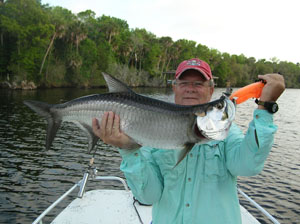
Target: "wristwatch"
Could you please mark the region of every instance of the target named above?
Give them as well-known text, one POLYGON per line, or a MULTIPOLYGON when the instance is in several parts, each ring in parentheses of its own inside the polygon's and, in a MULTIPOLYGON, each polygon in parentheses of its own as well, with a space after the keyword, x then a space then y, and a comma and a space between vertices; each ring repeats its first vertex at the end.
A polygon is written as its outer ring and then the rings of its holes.
POLYGON ((255 103, 258 103, 256 104, 261 105, 265 107, 268 112, 273 114, 277 112, 279 108, 278 104, 276 102, 272 101, 266 101, 266 102, 258 100, 257 98, 255 101, 255 103))

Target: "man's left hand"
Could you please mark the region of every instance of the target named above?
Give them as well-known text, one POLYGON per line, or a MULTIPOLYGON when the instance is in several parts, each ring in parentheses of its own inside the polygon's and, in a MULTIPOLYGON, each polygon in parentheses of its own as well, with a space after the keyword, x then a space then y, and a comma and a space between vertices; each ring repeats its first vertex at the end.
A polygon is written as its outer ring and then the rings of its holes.
POLYGON ((258 78, 261 79, 265 80, 266 83, 265 86, 264 85, 260 99, 260 100, 265 102, 268 101, 276 101, 283 92, 285 89, 285 85, 283 76, 279 74, 266 74, 264 75, 259 75, 258 78))

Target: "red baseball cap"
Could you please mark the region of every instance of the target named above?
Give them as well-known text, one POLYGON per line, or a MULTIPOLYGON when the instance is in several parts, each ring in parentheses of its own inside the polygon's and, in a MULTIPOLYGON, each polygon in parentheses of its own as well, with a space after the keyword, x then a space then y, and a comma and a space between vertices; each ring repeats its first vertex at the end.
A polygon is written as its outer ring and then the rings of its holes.
POLYGON ((193 58, 193 59, 186 60, 180 63, 178 67, 177 68, 175 75, 175 79, 179 79, 179 78, 184 71, 191 69, 198 71, 203 75, 206 80, 209 80, 213 78, 212 73, 210 67, 206 62, 201 60, 197 58, 193 58))

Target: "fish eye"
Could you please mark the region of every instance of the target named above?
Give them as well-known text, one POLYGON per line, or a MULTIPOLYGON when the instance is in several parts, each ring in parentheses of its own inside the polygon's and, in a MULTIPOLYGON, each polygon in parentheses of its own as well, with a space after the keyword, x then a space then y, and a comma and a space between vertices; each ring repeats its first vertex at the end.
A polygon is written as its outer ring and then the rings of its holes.
POLYGON ((216 106, 216 108, 220 110, 223 109, 224 106, 224 102, 219 102, 216 106))

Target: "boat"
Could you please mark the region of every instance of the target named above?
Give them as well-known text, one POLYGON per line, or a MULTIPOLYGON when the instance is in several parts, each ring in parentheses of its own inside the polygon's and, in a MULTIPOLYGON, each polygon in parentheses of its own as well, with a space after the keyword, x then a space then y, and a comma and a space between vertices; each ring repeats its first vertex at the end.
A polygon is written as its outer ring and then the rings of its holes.
MULTIPOLYGON (((82 179, 80 180, 54 202, 40 215, 33 221, 33 224, 43 224, 43 219, 62 201, 74 191, 79 188, 77 196, 74 200, 55 217, 51 224, 91 224, 95 223, 104 224, 150 224, 152 220, 152 206, 139 203, 134 197, 127 185, 125 180, 119 177, 113 176, 104 176, 98 175, 97 169, 92 167, 93 161, 92 157, 88 170, 84 174, 82 179), (117 181, 125 188, 121 190, 111 189, 96 189, 85 192, 85 187, 89 181, 117 181)), ((242 224, 261 224, 258 220, 241 205, 240 205, 242 224)), ((274 224, 278 224, 280 223, 265 210, 242 191, 238 188, 238 192, 270 219, 274 224)))

